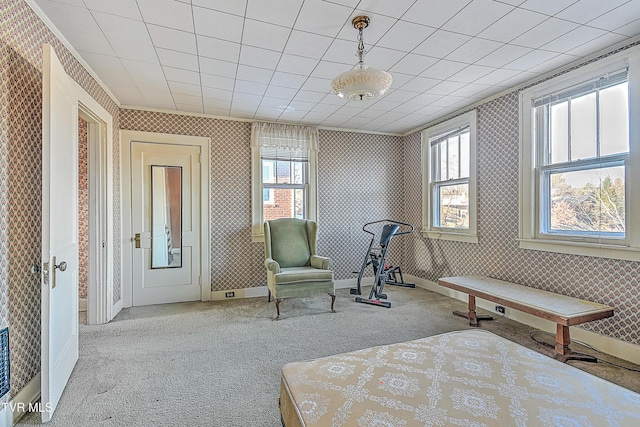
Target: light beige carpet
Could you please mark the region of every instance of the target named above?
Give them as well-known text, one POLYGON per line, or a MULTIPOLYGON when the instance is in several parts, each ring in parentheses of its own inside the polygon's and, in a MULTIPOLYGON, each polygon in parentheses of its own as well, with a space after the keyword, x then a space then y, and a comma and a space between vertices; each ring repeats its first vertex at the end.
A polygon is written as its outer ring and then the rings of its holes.
MULTIPOLYGON (((274 322, 275 308, 263 298, 207 303, 185 303, 124 309, 110 324, 98 326, 80 326, 80 358, 50 426, 210 426, 267 427, 280 425, 278 402, 280 370, 284 364, 384 344, 416 339, 449 331, 469 328, 464 319, 452 315, 451 310, 465 310, 464 303, 425 290, 387 287, 391 309, 355 303, 347 289, 339 290, 336 304, 337 314, 329 313, 330 296, 288 300, 282 303, 282 319, 274 322)), ((601 363, 569 362, 573 365, 640 392, 640 375, 601 363)), ((496 321, 481 323, 482 328, 543 352, 529 337, 530 328, 499 316, 496 321)), ((39 414, 29 414, 21 420, 20 425, 39 424, 39 414)))

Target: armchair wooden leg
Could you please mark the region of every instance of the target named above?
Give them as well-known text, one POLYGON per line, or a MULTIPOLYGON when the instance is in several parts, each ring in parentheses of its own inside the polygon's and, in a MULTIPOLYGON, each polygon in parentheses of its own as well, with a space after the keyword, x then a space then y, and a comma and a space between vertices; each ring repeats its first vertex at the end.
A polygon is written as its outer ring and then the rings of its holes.
POLYGON ((333 313, 337 312, 334 309, 334 305, 336 297, 334 292, 333 294, 328 294, 330 295, 332 300, 331 303, 331 312, 333 313))
POLYGON ((268 302, 271 302, 271 297, 272 295, 270 289, 268 289, 268 302))
POLYGON ((282 298, 275 298, 275 304, 277 312, 277 316, 276 319, 279 319, 280 317, 280 303, 282 300, 282 298))

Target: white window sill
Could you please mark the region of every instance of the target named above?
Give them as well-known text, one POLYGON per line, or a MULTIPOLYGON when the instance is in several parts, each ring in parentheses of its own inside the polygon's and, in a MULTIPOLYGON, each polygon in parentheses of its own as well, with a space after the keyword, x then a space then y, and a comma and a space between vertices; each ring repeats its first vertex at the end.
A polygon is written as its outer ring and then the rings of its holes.
POLYGON ((462 242, 478 244, 478 239, 477 235, 459 233, 459 232, 438 231, 432 230, 422 230, 423 237, 433 239, 462 242))
POLYGON ((603 244, 565 241, 533 239, 518 239, 520 248, 523 249, 570 254, 595 257, 635 261, 640 261, 640 248, 608 244, 603 244))

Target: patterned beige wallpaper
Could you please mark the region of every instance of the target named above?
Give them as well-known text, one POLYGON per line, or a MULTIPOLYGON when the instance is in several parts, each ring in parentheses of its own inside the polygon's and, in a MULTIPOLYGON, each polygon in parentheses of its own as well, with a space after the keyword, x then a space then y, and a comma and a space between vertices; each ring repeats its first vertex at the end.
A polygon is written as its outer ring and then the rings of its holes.
POLYGON ((79 246, 78 275, 78 280, 79 298, 83 299, 87 299, 88 273, 89 231, 88 164, 88 122, 79 117, 78 124, 78 226, 78 242, 79 246))
MULTIPOLYGON (((0 322, 10 326, 11 396, 15 396, 40 370, 40 294, 39 275, 31 273, 31 265, 40 264, 41 244, 40 232, 41 222, 42 60, 42 45, 46 42, 52 45, 68 74, 108 111, 113 115, 114 173, 114 235, 116 243, 120 241, 119 202, 119 164, 118 107, 23 0, 2 0, 2 19, 0 23, 0 59, 2 78, 0 82, 1 105, 0 114, 0 257, 5 257, 0 264, 0 322)), ((120 251, 117 245, 114 256, 114 301, 120 300, 120 251)))
MULTIPOLYGON (((333 258, 336 279, 355 277, 350 271, 359 269, 369 242, 361 229, 364 222, 391 217, 399 219, 402 214, 402 138, 386 136, 321 130, 319 136, 318 176, 319 196, 319 253, 333 258)), ((122 109, 120 120, 122 129, 211 137, 212 168, 211 173, 211 263, 212 267, 211 290, 238 289, 266 285, 263 243, 251 243, 251 176, 250 123, 165 113, 122 109)), ((401 256, 401 250, 397 249, 397 257, 401 256)))
MULTIPOLYGON (((407 240, 404 250, 404 260, 410 273, 435 282, 439 277, 472 274, 485 275, 534 287, 615 306, 615 317, 585 324, 586 329, 635 344, 640 344, 640 263, 634 262, 525 250, 518 248, 519 188, 519 148, 518 93, 514 92, 478 107, 478 165, 478 244, 474 244, 425 239, 418 234, 407 240)), ((421 191, 420 132, 405 137, 405 184, 404 189, 405 213, 407 221, 417 226, 421 225, 421 191)))

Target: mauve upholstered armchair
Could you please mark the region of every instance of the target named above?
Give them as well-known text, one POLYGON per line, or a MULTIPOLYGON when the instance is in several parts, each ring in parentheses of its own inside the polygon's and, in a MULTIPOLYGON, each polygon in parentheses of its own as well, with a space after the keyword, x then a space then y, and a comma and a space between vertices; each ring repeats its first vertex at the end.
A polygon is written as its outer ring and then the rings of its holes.
POLYGON ((264 222, 265 250, 265 265, 267 272, 267 283, 269 294, 269 301, 274 297, 278 319, 280 315, 280 303, 284 298, 307 297, 325 293, 331 295, 331 312, 334 312, 335 294, 335 288, 330 259, 316 255, 317 243, 317 224, 313 221, 291 218, 283 218, 264 222))

